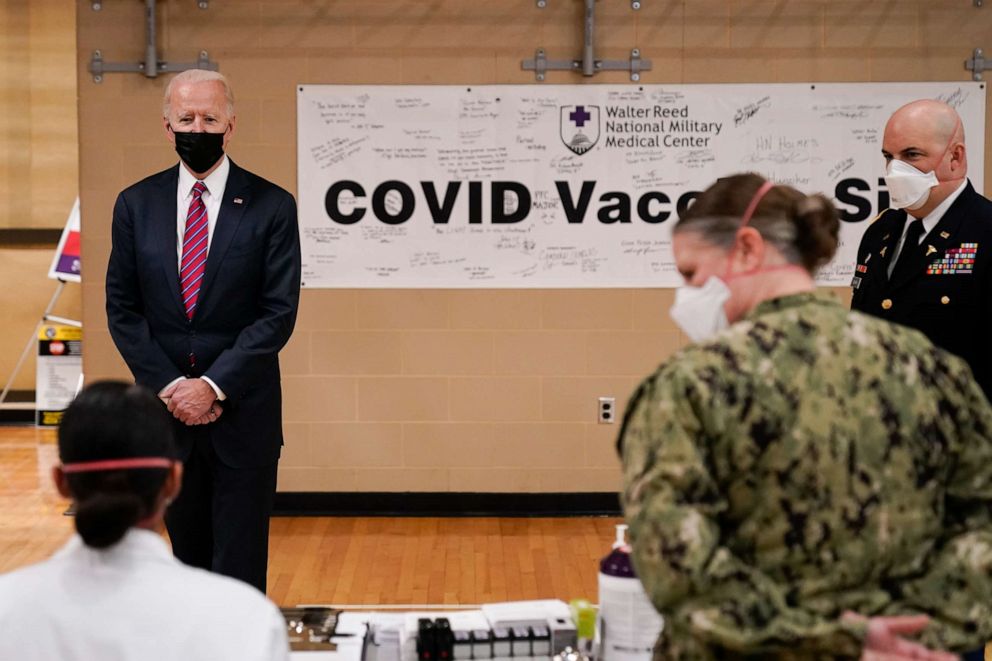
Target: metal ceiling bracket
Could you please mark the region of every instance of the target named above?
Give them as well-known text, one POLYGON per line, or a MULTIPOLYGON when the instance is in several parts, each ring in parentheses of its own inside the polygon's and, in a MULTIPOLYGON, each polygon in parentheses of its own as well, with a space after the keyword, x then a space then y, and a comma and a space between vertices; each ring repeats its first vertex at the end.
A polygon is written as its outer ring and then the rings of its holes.
MULTIPOLYGON (((631 0, 631 8, 634 10, 639 10, 642 4, 641 0, 631 0)), ((539 9, 546 8, 547 4, 547 0, 536 0, 536 4, 539 9)), ((980 4, 982 0, 974 0, 980 4)))
POLYGON ((190 69, 218 70, 218 63, 210 60, 207 51, 201 51, 196 62, 181 63, 158 61, 154 68, 154 73, 146 73, 146 62, 133 63, 115 62, 104 62, 101 51, 95 50, 91 58, 89 69, 95 83, 102 83, 104 74, 109 73, 145 73, 146 77, 155 78, 158 74, 169 73, 176 73, 190 69))
MULTIPOLYGON (((533 59, 526 59, 521 62, 522 70, 534 71, 537 82, 544 82, 548 71, 581 71, 584 76, 592 76, 601 71, 629 71, 631 81, 636 82, 640 80, 641 72, 651 70, 652 66, 651 60, 641 58, 639 48, 631 49, 631 56, 629 60, 596 60, 594 55, 595 8, 596 0, 584 0, 585 8, 584 19, 584 36, 582 58, 577 60, 556 60, 548 59, 544 48, 538 48, 533 59)), ((640 2, 632 2, 632 9, 639 9, 640 2)), ((538 7, 545 7, 543 0, 538 0, 538 7)))
POLYGON ((972 58, 964 61, 964 66, 966 70, 972 71, 972 78, 976 81, 982 81, 982 72, 992 69, 992 61, 984 59, 983 48, 975 48, 972 58))
MULTIPOLYGON (((93 11, 101 11, 103 6, 102 0, 92 0, 91 7, 93 11)), ((209 8, 209 0, 198 0, 197 4, 200 9, 205 10, 209 8)))
MULTIPOLYGON (((641 59, 639 49, 636 48, 631 50, 631 63, 630 61, 631 69, 631 80, 635 82, 640 81, 640 71, 642 70, 645 61, 641 59)), ((644 70, 650 70, 651 61, 647 61, 647 68, 644 70)))
POLYGON ((525 70, 533 69, 537 80, 542 82, 545 78, 547 69, 547 58, 543 49, 536 49, 534 60, 527 61, 522 65, 525 70), (529 68, 527 62, 531 62, 533 65, 529 68))
MULTIPOLYGON (((195 68, 199 69, 218 70, 218 64, 210 60, 207 51, 201 51, 195 62, 178 63, 158 60, 157 53, 156 0, 145 0, 146 40, 144 62, 105 62, 100 50, 94 51, 90 62, 89 69, 95 83, 102 83, 105 73, 141 73, 150 78, 154 78, 163 73, 173 73, 195 68)), ((207 0, 201 0, 200 7, 206 8, 207 0)), ((98 3, 94 2, 94 10, 98 3)))
POLYGON ((540 48, 535 51, 535 58, 522 61, 522 70, 535 70, 535 77, 537 81, 544 81, 546 78, 546 72, 552 70, 581 70, 582 62, 578 60, 551 60, 547 58, 544 49, 540 48))
MULTIPOLYGON (((546 80, 546 71, 581 71, 583 66, 583 60, 552 60, 547 58, 544 49, 538 49, 535 53, 535 58, 522 61, 522 70, 535 71, 535 79, 540 82, 546 80)), ((593 75, 600 71, 630 71, 630 81, 635 82, 640 81, 641 72, 651 70, 652 64, 650 59, 641 58, 639 49, 634 48, 631 52, 630 60, 593 60, 593 75)))
POLYGON ((595 66, 597 70, 626 71, 630 71, 630 78, 632 82, 638 82, 640 79, 640 72, 650 70, 652 61, 641 58, 639 49, 634 48, 631 52, 630 60, 597 60, 595 66))

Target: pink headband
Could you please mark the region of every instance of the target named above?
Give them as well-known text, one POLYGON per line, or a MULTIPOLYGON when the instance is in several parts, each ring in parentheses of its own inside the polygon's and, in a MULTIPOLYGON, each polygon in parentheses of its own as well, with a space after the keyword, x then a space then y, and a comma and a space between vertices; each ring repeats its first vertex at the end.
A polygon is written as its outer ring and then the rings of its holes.
POLYGON ((757 207, 767 192, 775 186, 775 183, 769 180, 764 182, 764 184, 755 193, 742 217, 741 227, 747 226, 753 215, 757 207))
POLYGON ((170 468, 175 461, 164 457, 141 457, 139 458, 115 459, 72 463, 62 465, 62 472, 67 474, 113 470, 144 468, 170 468))

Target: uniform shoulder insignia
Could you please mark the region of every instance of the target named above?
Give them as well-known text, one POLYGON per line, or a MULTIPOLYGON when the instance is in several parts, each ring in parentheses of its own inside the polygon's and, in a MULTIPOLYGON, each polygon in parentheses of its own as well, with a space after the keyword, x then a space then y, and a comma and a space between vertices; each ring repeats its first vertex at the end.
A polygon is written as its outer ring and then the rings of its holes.
POLYGON ((883 217, 886 213, 894 210, 891 208, 887 208, 883 210, 870 221, 870 223, 873 223, 877 221, 883 217))

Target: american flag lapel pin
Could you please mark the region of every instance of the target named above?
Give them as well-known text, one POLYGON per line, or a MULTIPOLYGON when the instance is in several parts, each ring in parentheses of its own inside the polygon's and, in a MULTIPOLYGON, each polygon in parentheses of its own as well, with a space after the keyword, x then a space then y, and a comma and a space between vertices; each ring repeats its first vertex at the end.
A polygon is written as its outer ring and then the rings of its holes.
POLYGON ((233 203, 239 205, 243 204, 243 199, 239 197, 236 197, 233 199, 233 203))

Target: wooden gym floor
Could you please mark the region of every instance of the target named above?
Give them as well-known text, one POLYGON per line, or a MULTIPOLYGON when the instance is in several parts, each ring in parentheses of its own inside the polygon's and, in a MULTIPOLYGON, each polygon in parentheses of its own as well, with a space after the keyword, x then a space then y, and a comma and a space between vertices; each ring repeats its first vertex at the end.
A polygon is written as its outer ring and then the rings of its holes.
MULTIPOLYGON (((584 597, 595 601, 598 560, 607 553, 614 538, 615 518, 364 518, 282 517, 273 519, 270 537, 269 595, 279 606, 309 603, 358 604, 430 604, 463 605, 510 600, 584 597)), ((61 546, 72 533, 72 519, 62 515, 69 504, 54 491, 49 470, 58 460, 54 432, 27 427, 0 426, 0 573, 44 559, 61 546)))

